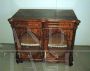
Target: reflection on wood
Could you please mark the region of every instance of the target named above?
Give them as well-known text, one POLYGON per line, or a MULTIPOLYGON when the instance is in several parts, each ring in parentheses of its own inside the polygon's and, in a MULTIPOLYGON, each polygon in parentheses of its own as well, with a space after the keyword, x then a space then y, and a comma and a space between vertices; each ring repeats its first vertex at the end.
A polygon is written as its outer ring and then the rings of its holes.
POLYGON ((56 30, 54 29, 52 29, 49 33, 49 42, 48 46, 51 47, 62 47, 60 48, 65 47, 67 47, 67 42, 63 33, 61 32, 62 33, 58 33, 52 34, 52 30, 56 30))
MULTIPOLYGON (((34 40, 34 37, 33 37, 27 33, 23 35, 21 41, 21 45, 35 45, 33 44, 38 45, 39 45, 39 41, 38 41, 34 40)), ((38 40, 38 38, 36 39, 38 40)))

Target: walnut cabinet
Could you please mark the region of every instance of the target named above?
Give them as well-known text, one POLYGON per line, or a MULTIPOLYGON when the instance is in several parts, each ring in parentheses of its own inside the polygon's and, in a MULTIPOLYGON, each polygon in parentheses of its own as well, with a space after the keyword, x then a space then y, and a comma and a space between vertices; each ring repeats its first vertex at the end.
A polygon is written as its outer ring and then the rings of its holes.
POLYGON ((39 61, 56 62, 61 62, 69 64, 71 66, 73 63, 73 49, 74 45, 75 37, 76 30, 80 21, 77 18, 73 10, 66 10, 44 9, 20 9, 10 18, 9 19, 10 24, 13 32, 14 42, 15 40, 16 56, 16 62, 19 63, 25 61, 31 61, 31 60, 35 61, 39 61))

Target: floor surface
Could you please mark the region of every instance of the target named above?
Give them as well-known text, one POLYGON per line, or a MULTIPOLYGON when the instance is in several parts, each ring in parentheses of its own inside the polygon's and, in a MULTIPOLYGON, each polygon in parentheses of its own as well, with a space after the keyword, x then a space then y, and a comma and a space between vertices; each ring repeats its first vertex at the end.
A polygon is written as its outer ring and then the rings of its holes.
POLYGON ((52 63, 38 62, 31 62, 27 61, 26 63, 26 61, 22 63, 17 64, 15 60, 15 50, 14 45, 8 44, 0 44, 0 71, 90 71, 90 47, 89 46, 87 47, 83 46, 85 47, 77 46, 75 46, 74 49, 74 63, 73 61, 74 65, 72 66, 71 67, 62 63, 52 63))

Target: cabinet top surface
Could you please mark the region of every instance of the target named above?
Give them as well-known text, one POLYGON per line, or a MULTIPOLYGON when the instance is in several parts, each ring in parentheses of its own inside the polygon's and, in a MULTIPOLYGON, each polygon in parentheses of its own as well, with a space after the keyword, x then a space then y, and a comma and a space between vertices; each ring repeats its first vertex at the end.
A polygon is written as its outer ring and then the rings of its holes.
POLYGON ((18 19, 16 20, 21 19, 25 20, 34 19, 58 19, 71 20, 78 20, 73 10, 70 10, 66 9, 68 10, 54 9, 20 9, 10 18, 13 19, 18 19))

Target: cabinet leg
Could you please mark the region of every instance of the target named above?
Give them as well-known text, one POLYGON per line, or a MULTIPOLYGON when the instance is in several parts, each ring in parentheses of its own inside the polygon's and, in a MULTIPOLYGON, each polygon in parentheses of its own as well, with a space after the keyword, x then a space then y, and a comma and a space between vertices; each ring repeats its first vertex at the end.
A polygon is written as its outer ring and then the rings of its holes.
POLYGON ((69 61, 69 66, 73 66, 73 61, 69 61))
POLYGON ((16 59, 16 63, 19 64, 20 63, 18 59, 16 59))
POLYGON ((73 64, 73 54, 74 53, 70 52, 69 59, 69 66, 72 66, 73 64))
POLYGON ((19 57, 18 53, 16 53, 16 59, 17 65, 19 63, 23 63, 23 62, 19 57))

